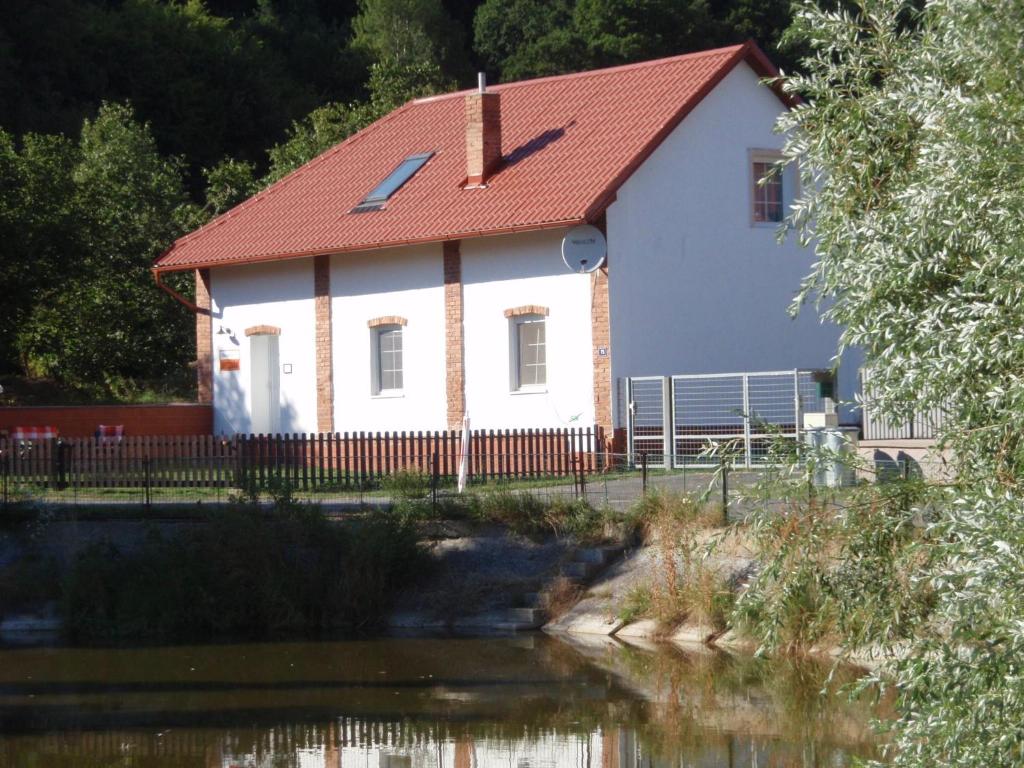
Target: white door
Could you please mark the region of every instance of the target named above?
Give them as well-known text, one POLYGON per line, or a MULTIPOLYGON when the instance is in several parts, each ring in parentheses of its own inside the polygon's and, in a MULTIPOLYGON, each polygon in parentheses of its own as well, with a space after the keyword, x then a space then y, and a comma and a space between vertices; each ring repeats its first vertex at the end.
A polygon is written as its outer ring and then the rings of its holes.
POLYGON ((280 431, 280 389, 279 336, 267 334, 250 336, 251 402, 251 432, 257 434, 271 434, 280 431))

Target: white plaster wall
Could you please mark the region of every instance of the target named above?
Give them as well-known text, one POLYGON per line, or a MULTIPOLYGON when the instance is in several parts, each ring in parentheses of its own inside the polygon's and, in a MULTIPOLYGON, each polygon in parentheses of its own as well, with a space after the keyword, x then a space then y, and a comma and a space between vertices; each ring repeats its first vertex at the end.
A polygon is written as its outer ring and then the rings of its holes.
POLYGON ((331 262, 332 327, 335 405, 335 430, 340 431, 440 430, 446 428, 445 334, 442 245, 427 245, 332 256, 331 262), (403 329, 403 391, 401 396, 372 394, 372 337, 367 321, 385 315, 399 315, 409 322, 403 329))
POLYGON ((282 372, 280 376, 281 432, 316 432, 315 316, 314 311, 313 259, 301 259, 280 262, 211 269, 211 306, 213 314, 214 432, 228 434, 250 431, 250 344, 243 330, 254 325, 272 325, 280 328, 279 355, 282 372), (220 372, 218 363, 220 349, 234 349, 240 352, 240 371, 220 372), (232 337, 216 333, 222 326, 234 332, 232 337), (285 365, 292 365, 292 374, 282 373, 285 365))
POLYGON ((466 240, 461 244, 463 289, 466 404, 473 428, 492 429, 587 427, 594 424, 590 277, 569 272, 562 261, 560 247, 564 229, 466 240), (542 392, 516 393, 510 391, 509 320, 503 315, 506 309, 529 304, 546 306, 550 311, 546 324, 547 385, 542 392))
MULTIPOLYGON (((795 321, 786 310, 813 260, 810 250, 801 249, 791 235, 781 247, 777 242, 777 225, 751 223, 750 149, 780 149, 784 138, 771 132, 783 105, 746 64, 740 64, 696 107, 621 188, 607 213, 609 249, 613 383, 626 376, 658 375, 830 367, 838 336, 838 327, 821 325, 813 307, 806 308, 795 321)), ((850 397, 856 388, 856 361, 847 361, 840 373, 839 396, 850 397)), ((787 205, 797 182, 791 170, 783 179, 787 205)))

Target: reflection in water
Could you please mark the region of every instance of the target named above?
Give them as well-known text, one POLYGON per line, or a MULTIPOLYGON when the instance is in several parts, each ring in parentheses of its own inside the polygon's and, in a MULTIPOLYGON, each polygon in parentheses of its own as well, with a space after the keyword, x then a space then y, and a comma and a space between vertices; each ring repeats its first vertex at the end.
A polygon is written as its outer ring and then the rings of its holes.
POLYGON ((854 755, 875 755, 874 738, 866 724, 870 711, 839 696, 820 697, 829 669, 704 653, 688 654, 669 648, 647 651, 614 645, 574 646, 541 636, 522 639, 420 639, 128 649, 25 649, 0 651, 0 765, 39 768, 235 768, 598 768, 846 766, 854 755))

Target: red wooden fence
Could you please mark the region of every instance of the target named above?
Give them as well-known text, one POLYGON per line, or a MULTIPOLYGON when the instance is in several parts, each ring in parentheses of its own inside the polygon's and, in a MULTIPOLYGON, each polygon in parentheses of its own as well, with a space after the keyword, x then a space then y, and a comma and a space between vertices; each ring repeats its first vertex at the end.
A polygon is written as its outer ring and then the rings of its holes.
MULTIPOLYGON (((447 478, 457 476, 461 454, 462 432, 353 432, 322 434, 240 435, 226 439, 210 435, 181 436, 130 436, 119 439, 73 438, 27 441, 0 438, 0 467, 9 479, 52 487, 193 487, 234 486, 253 481, 261 485, 273 478, 285 478, 294 486, 302 489, 355 486, 406 470, 447 478)), ((597 428, 577 429, 475 430, 470 434, 469 476, 474 479, 520 479, 567 476, 599 470, 601 442, 597 428)))

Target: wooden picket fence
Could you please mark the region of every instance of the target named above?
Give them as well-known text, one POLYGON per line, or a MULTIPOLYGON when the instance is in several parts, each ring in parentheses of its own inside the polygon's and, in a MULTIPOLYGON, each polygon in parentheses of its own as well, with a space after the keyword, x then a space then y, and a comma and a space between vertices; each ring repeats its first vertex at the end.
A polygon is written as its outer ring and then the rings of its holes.
MULTIPOLYGON (((462 448, 461 431, 373 432, 218 436, 131 436, 118 439, 76 438, 23 441, 0 438, 0 463, 5 481, 51 488, 178 488, 263 486, 277 478, 303 490, 360 487, 401 471, 413 471, 449 480, 458 474, 462 448)), ((470 436, 468 475, 474 480, 567 477, 597 471, 601 464, 599 428, 580 429, 474 430, 470 436)))
POLYGON ((234 483, 236 468, 234 439, 203 435, 193 436, 134 436, 119 439, 71 438, 25 441, 0 439, 0 460, 6 479, 10 482, 60 489, 71 487, 85 488, 198 487, 231 487, 234 483))

